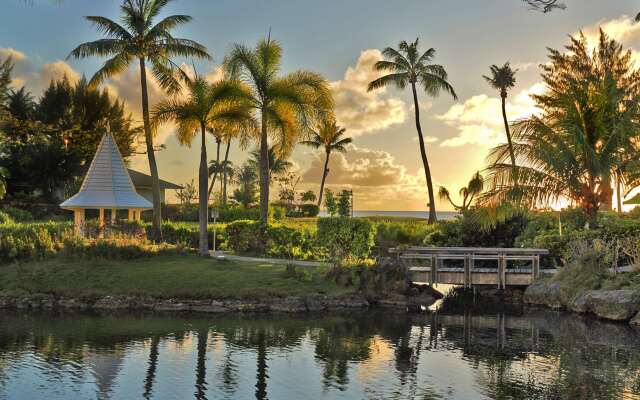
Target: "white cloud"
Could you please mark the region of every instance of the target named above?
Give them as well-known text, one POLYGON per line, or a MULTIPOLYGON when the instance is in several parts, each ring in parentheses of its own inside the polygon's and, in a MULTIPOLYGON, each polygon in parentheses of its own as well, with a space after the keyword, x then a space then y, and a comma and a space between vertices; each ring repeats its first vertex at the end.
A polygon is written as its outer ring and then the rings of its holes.
POLYGON ((382 58, 381 52, 376 49, 368 49, 361 52, 355 67, 348 67, 343 79, 331 83, 335 100, 335 112, 338 123, 346 128, 351 136, 356 136, 381 130, 393 125, 403 123, 406 118, 406 103, 398 97, 390 97, 385 88, 371 92, 367 92, 367 87, 370 82, 381 75, 373 69, 374 64, 382 58))
MULTIPOLYGON (((594 49, 597 45, 599 40, 599 30, 601 29, 613 39, 623 44, 625 48, 630 48, 632 54, 632 58, 637 68, 640 68, 640 53, 632 47, 640 44, 640 25, 631 17, 624 15, 621 17, 609 20, 602 20, 592 25, 584 27, 582 31, 586 38, 590 49, 594 49)), ((577 31, 574 35, 580 34, 577 31)))
POLYGON ((35 97, 40 96, 43 90, 47 88, 51 80, 60 79, 65 76, 73 83, 80 79, 80 74, 65 62, 61 60, 54 61, 43 65, 39 68, 35 67, 27 55, 22 52, 12 48, 0 48, 0 61, 3 61, 10 56, 14 65, 12 76, 12 86, 18 88, 25 86, 35 97))
MULTIPOLYGON (((442 147, 456 147, 466 145, 476 145, 491 147, 504 142, 504 126, 501 109, 501 99, 497 97, 491 97, 485 94, 480 94, 470 98, 463 103, 453 105, 446 113, 437 116, 437 118, 458 129, 458 134, 441 142, 442 147)), ((542 93, 544 89, 544 84, 538 83, 519 93, 507 101, 507 116, 510 122, 529 116, 539 111, 530 95, 542 93)))

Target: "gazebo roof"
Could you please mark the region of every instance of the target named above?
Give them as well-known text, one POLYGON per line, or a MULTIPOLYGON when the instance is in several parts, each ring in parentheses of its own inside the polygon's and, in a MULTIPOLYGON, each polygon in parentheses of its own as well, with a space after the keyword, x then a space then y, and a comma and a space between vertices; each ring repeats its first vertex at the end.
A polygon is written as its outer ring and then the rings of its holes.
POLYGON ((79 192, 59 205, 65 209, 98 209, 102 208, 129 209, 151 209, 153 204, 137 193, 129 175, 116 143, 111 133, 107 132, 102 138, 79 192))

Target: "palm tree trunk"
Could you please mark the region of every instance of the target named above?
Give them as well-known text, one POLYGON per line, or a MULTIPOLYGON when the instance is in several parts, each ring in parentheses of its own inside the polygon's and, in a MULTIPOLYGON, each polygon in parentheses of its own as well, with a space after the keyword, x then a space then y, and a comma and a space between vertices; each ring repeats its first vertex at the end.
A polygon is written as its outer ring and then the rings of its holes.
POLYGON ((262 115, 261 127, 260 148, 259 179, 260 189, 260 222, 265 225, 268 224, 269 189, 269 153, 267 129, 267 117, 263 110, 262 115))
POLYGON ((326 177, 328 173, 328 165, 330 154, 329 150, 326 153, 326 157, 324 165, 323 174, 321 182, 319 197, 318 203, 318 207, 321 207, 326 177))
POLYGON ((226 148, 225 152, 223 176, 223 190, 222 203, 223 207, 226 207, 227 201, 227 186, 228 176, 227 165, 229 154, 231 139, 228 139, 226 148))
POLYGON ((161 202, 158 170, 155 155, 149 115, 148 92, 146 75, 145 58, 139 58, 141 72, 140 73, 142 98, 142 109, 144 130, 147 154, 152 182, 153 215, 152 224, 152 240, 156 242, 162 241, 161 218, 161 202))
POLYGON ((208 239, 208 195, 207 191, 208 175, 207 161, 206 142, 206 127, 204 123, 201 123, 201 157, 199 171, 199 252, 201 256, 209 256, 208 239))
POLYGON ((622 197, 621 190, 622 190, 620 178, 616 176, 616 191, 617 209, 618 213, 622 213, 622 197))
POLYGON ((430 169, 427 157, 423 135, 420 122, 418 100, 415 82, 411 82, 414 102, 415 122, 418 133, 421 155, 428 189, 429 209, 429 216, 428 223, 431 224, 437 222, 437 217, 435 205, 435 200, 430 169))
POLYGON ((502 103, 502 112, 504 125, 508 143, 508 147, 510 155, 511 162, 513 167, 513 172, 514 182, 517 186, 517 181, 516 160, 511 137, 510 129, 506 113, 506 95, 501 95, 502 103))
MULTIPOLYGON (((217 170, 216 172, 214 172, 210 186, 209 186, 207 198, 208 200, 211 198, 211 194, 215 185, 216 179, 218 174, 217 170)), ((220 153, 220 145, 221 141, 216 138, 217 149, 216 150, 216 163, 219 163, 220 153)))

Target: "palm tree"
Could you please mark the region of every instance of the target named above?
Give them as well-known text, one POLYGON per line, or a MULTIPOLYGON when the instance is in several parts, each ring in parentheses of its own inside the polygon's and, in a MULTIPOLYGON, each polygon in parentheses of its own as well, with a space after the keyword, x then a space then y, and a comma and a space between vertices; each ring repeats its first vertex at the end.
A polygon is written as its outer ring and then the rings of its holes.
POLYGON ((177 133, 179 141, 183 144, 190 145, 199 130, 201 139, 201 143, 199 175, 199 222, 200 226, 199 243, 199 250, 201 255, 208 256, 208 234, 207 230, 208 214, 208 176, 206 142, 206 132, 228 129, 243 129, 248 132, 253 128, 253 122, 250 106, 245 100, 247 88, 239 81, 224 80, 213 83, 207 82, 204 78, 196 76, 186 82, 188 93, 187 97, 183 99, 175 98, 162 100, 153 110, 153 124, 160 124, 173 120, 178 124, 177 133))
MULTIPOLYGON (((293 165, 287 159, 279 154, 275 146, 270 146, 267 151, 269 184, 274 177, 284 174, 293 165)), ((261 149, 256 149, 251 151, 248 163, 257 170, 258 172, 261 166, 261 149)))
POLYGON ((322 197, 326 178, 329 172, 328 166, 331 153, 334 151, 342 153, 346 153, 346 145, 352 142, 352 138, 344 138, 342 137, 346 131, 345 129, 338 126, 334 120, 327 120, 322 123, 319 131, 311 133, 311 138, 301 143, 312 147, 316 149, 323 148, 325 152, 325 160, 318 201, 318 206, 322 205, 322 197))
POLYGON ((80 59, 94 56, 109 57, 90 80, 90 85, 99 85, 107 79, 123 72, 133 63, 137 61, 140 68, 142 111, 146 148, 152 182, 153 208, 153 239, 157 241, 162 240, 161 223, 161 203, 158 170, 155 157, 152 131, 150 123, 147 81, 147 63, 149 63, 154 76, 162 88, 172 94, 180 90, 180 83, 175 73, 181 71, 170 57, 195 57, 205 59, 211 59, 205 47, 195 41, 172 37, 171 30, 192 20, 189 15, 171 15, 154 24, 161 10, 173 0, 124 0, 121 6, 121 25, 108 18, 99 16, 89 16, 85 18, 107 37, 91 42, 83 43, 71 52, 69 56, 80 59))
POLYGON ((246 163, 239 167, 235 170, 232 179, 233 182, 240 187, 234 191, 233 198, 245 208, 248 208, 251 204, 255 202, 255 186, 257 178, 257 172, 254 166, 249 163, 246 163))
MULTIPOLYGON (((217 177, 218 176, 222 176, 222 179, 220 181, 220 192, 222 204, 223 206, 226 205, 226 191, 227 177, 233 176, 233 163, 229 160, 213 160, 209 162, 208 172, 209 176, 217 177)), ((211 191, 213 187, 213 183, 210 187, 209 198, 211 195, 211 191)))
POLYGON ((482 76, 489 84, 493 88, 499 91, 500 93, 502 108, 502 113, 505 131, 507 139, 511 163, 515 169, 516 165, 516 160, 508 121, 506 113, 506 101, 509 89, 513 88, 516 82, 515 75, 517 70, 512 70, 508 61, 501 67, 494 65, 490 66, 491 75, 490 77, 485 75, 482 76))
POLYGON ((384 71, 389 73, 369 83, 368 91, 393 85, 400 89, 404 89, 410 83, 414 102, 415 123, 418 134, 421 155, 428 189, 429 211, 429 223, 434 223, 437 219, 434 194, 431 174, 425 146, 423 134, 420 122, 419 105, 416 86, 419 83, 427 94, 434 97, 442 91, 449 93, 456 100, 457 96, 452 86, 448 83, 446 70, 440 65, 430 63, 435 55, 435 49, 431 48, 421 54, 418 49, 418 38, 413 43, 401 42, 397 50, 390 47, 385 48, 382 52, 385 59, 377 62, 374 67, 376 71, 384 71))
POLYGON ((261 129, 259 137, 260 165, 259 171, 260 189, 260 218, 262 223, 268 224, 269 180, 269 139, 275 140, 281 155, 287 154, 293 146, 299 135, 307 132, 315 121, 320 119, 332 108, 333 104, 329 83, 320 75, 309 71, 299 70, 283 76, 278 76, 281 65, 282 50, 280 44, 269 37, 265 40, 259 41, 254 50, 242 45, 235 45, 225 61, 227 69, 233 75, 237 75, 252 87, 251 103, 259 117, 261 129))
POLYGON ((514 150, 520 161, 515 169, 505 162, 509 157, 509 149, 504 145, 496 147, 490 155, 489 177, 490 189, 485 198, 495 203, 516 198, 531 208, 561 199, 566 199, 584 209, 592 223, 596 223, 598 209, 611 203, 613 191, 612 183, 616 175, 628 187, 636 186, 640 181, 640 153, 635 140, 640 128, 640 89, 637 83, 640 78, 640 70, 634 68, 630 52, 622 50, 622 46, 601 31, 599 43, 594 52, 590 51, 584 34, 573 38, 566 51, 550 50, 550 62, 543 66, 542 78, 548 89, 544 94, 533 96, 536 106, 542 111, 540 115, 532 115, 514 125, 514 150))
POLYGON ((462 198, 462 205, 457 205, 452 200, 449 191, 443 186, 440 187, 438 195, 441 200, 447 201, 458 211, 467 211, 473 203, 482 192, 484 187, 484 180, 482 176, 479 172, 476 172, 467 184, 467 186, 460 189, 459 194, 462 198))

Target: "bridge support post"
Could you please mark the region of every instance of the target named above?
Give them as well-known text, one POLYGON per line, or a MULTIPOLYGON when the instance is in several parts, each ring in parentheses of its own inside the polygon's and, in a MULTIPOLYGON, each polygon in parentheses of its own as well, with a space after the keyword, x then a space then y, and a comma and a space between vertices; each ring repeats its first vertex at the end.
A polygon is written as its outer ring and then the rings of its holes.
POLYGON ((540 264, 540 258, 537 254, 533 259, 532 272, 532 280, 536 280, 539 276, 540 264))
POLYGON ((505 263, 506 265, 504 254, 499 254, 498 259, 498 274, 497 272, 498 289, 504 289, 506 285, 505 278, 505 263))
POLYGON ((470 276, 471 276, 470 271, 471 255, 467 254, 466 254, 464 258, 464 275, 463 280, 465 289, 466 288, 471 287, 470 276))
POLYGON ((436 281, 437 265, 437 258, 435 255, 431 255, 431 269, 429 282, 432 287, 436 281))

